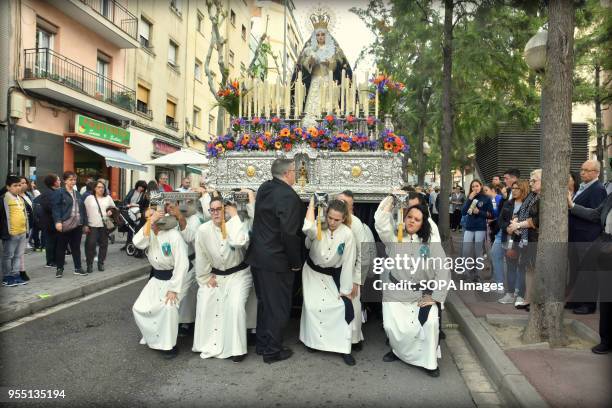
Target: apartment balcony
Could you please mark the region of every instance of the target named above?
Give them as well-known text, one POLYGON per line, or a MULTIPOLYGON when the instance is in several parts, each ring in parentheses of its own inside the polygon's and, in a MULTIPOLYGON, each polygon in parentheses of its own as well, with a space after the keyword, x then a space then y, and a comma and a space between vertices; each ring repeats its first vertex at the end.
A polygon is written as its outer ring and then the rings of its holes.
POLYGON ((25 61, 23 88, 36 93, 80 108, 91 112, 121 120, 137 120, 136 109, 136 95, 135 91, 76 62, 47 48, 24 49, 25 61))
POLYGON ((138 18, 131 13, 122 5, 115 0, 46 0, 53 6, 72 18, 74 21, 78 22, 120 48, 139 48, 138 35, 138 18))

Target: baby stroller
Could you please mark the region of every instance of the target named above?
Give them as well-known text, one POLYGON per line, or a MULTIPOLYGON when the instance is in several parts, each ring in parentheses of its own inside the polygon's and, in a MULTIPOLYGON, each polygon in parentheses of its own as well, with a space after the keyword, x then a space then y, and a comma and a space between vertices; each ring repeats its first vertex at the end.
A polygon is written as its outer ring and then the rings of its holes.
POLYGON ((135 207, 119 206, 119 210, 118 214, 123 222, 121 226, 117 229, 120 232, 128 234, 127 241, 125 247, 127 255, 129 256, 144 257, 144 252, 136 247, 132 242, 132 238, 139 230, 142 226, 141 222, 142 218, 141 212, 139 207, 135 207))

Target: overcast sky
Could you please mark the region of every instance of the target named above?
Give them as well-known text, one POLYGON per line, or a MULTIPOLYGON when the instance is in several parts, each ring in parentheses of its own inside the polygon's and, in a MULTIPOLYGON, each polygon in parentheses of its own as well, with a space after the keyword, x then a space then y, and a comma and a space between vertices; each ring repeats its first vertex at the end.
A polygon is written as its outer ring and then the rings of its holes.
MULTIPOLYGON (((364 24, 359 17, 349 11, 351 7, 366 8, 368 0, 329 0, 323 4, 334 12, 336 19, 333 35, 336 39, 343 50, 353 69, 355 69, 355 63, 361 50, 366 46, 373 42, 374 37, 370 30, 364 24)), ((306 22, 308 18, 308 12, 318 3, 305 0, 293 0, 296 7, 295 16, 300 27, 304 41, 310 37, 312 28, 311 25, 306 26, 306 22)), ((357 68, 357 73, 369 70, 371 74, 373 70, 372 59, 371 57, 366 60, 362 60, 357 68)), ((363 76, 358 77, 362 80, 363 76)))

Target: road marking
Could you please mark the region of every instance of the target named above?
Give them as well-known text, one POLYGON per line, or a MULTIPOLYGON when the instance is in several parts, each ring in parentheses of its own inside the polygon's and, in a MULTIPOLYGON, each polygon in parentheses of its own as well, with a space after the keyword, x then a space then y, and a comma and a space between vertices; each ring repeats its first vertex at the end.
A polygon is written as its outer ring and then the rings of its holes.
POLYGON ((49 315, 81 303, 95 298, 113 291, 140 281, 148 279, 148 276, 142 276, 110 287, 89 295, 50 307, 30 315, 5 324, 0 327, 0 333, 20 326, 24 324, 49 315))

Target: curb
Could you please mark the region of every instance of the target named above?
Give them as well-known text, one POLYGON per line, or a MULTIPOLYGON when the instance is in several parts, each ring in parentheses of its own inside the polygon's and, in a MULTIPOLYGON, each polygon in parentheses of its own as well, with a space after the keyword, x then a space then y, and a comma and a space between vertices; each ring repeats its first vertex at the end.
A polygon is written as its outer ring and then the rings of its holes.
POLYGON ((446 305, 453 318, 459 325, 460 330, 474 350, 477 356, 508 405, 515 407, 549 407, 547 403, 508 357, 484 327, 456 294, 451 292, 447 299, 446 305))
POLYGON ((129 280, 143 276, 150 270, 150 265, 144 265, 106 278, 98 281, 89 283, 79 287, 66 290, 57 293, 45 299, 34 298, 25 302, 21 302, 0 308, 0 324, 2 324, 25 317, 65 302, 86 296, 129 280))

